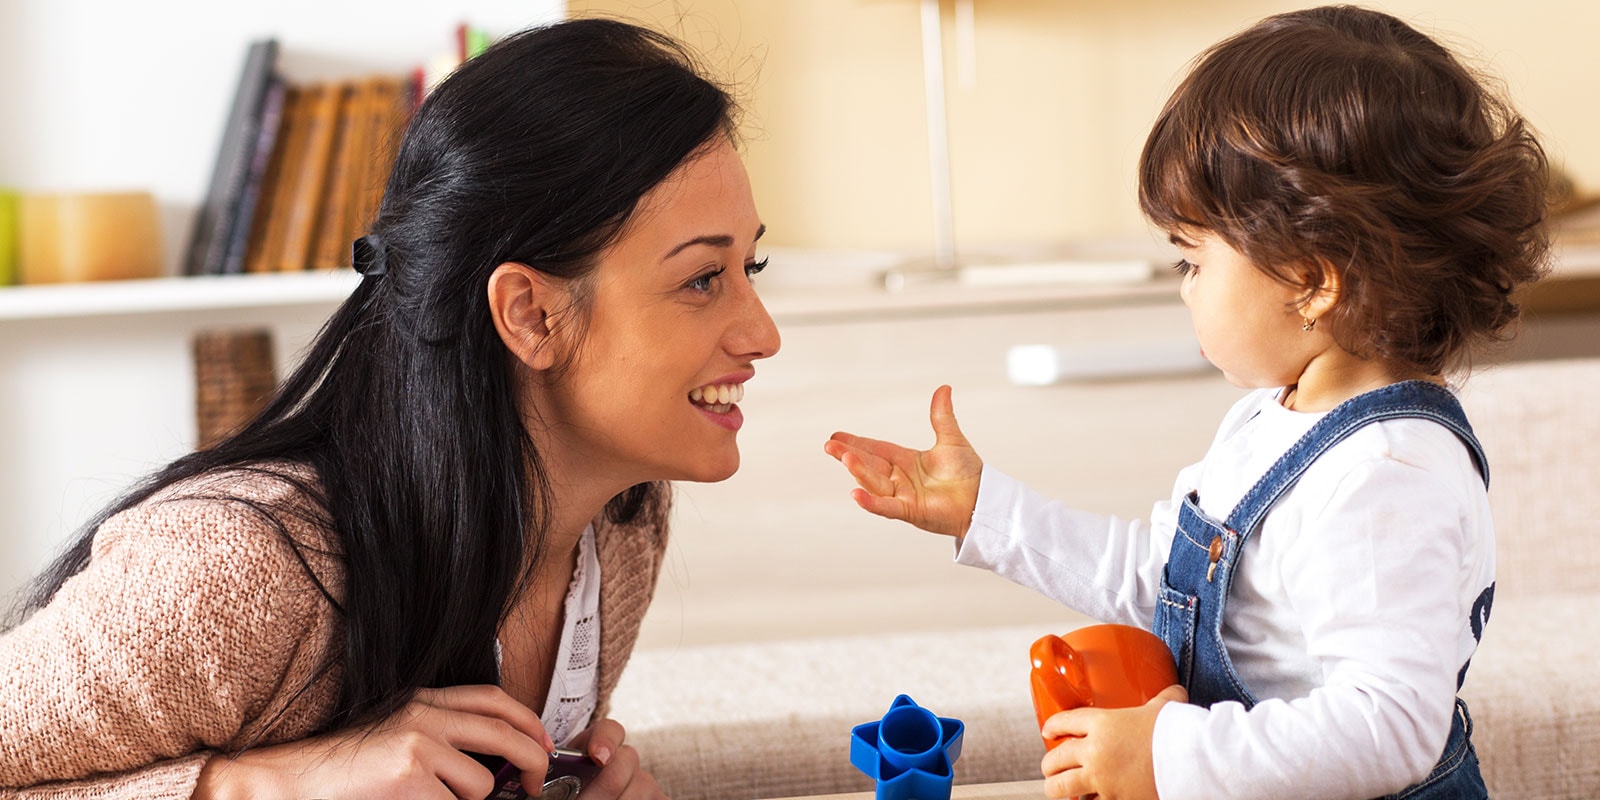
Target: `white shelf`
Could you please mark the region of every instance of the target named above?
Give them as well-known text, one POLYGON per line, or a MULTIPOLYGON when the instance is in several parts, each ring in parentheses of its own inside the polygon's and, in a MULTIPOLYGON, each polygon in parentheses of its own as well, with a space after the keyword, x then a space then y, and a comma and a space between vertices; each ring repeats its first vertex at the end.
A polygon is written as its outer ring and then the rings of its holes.
MULTIPOLYGON (((1166 275, 1138 281, 1064 281, 1012 286, 971 286, 952 279, 914 284, 900 291, 885 291, 881 272, 895 260, 881 254, 808 253, 804 251, 775 251, 774 270, 757 281, 768 309, 779 322, 814 322, 894 316, 1177 302, 1177 282, 1166 275)), ((0 324, 13 321, 318 305, 335 306, 351 293, 362 278, 350 269, 326 271, 191 277, 7 287, 0 288, 0 324)), ((1600 276, 1600 245, 1572 245, 1555 251, 1553 279, 1576 279, 1600 276)))
POLYGON ((350 269, 339 270, 249 275, 206 276, 7 287, 0 290, 0 321, 83 317, 319 304, 337 304, 351 293, 362 277, 350 269))

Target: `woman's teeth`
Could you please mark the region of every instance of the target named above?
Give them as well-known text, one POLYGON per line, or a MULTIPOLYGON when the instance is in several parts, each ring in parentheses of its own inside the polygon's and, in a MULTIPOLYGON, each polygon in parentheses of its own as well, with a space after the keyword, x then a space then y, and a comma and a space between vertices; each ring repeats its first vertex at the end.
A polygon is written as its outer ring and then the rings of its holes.
POLYGON ((689 397, 692 402, 708 406, 714 411, 725 412, 728 406, 740 402, 744 396, 744 387, 742 383, 738 384, 710 385, 690 390, 689 397))

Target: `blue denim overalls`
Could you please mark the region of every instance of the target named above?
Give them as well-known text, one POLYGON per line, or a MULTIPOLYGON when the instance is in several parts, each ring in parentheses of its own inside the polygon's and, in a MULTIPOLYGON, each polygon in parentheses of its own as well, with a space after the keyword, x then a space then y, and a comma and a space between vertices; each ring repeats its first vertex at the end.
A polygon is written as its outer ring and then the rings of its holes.
MULTIPOLYGON (((1179 512, 1178 524, 1163 577, 1152 631, 1167 643, 1176 657, 1179 679, 1189 693, 1189 702, 1205 707, 1231 699, 1251 708, 1257 700, 1236 674, 1221 636, 1227 598, 1245 541, 1256 531, 1273 505, 1298 479, 1317 457, 1363 425, 1388 419, 1414 417, 1432 420, 1452 430, 1468 448, 1487 486, 1488 464, 1458 402, 1446 389, 1425 381, 1409 381, 1390 385, 1346 401, 1325 415, 1268 470, 1220 525, 1200 510, 1196 494, 1187 495, 1179 512)), ((1442 758, 1424 781, 1392 796, 1398 798, 1488 798, 1470 741, 1471 719, 1460 698, 1442 758)), ((1480 637, 1494 595, 1492 584, 1477 599, 1469 623, 1475 636, 1480 637)), ((1458 677, 1458 689, 1467 669, 1464 665, 1458 677)))

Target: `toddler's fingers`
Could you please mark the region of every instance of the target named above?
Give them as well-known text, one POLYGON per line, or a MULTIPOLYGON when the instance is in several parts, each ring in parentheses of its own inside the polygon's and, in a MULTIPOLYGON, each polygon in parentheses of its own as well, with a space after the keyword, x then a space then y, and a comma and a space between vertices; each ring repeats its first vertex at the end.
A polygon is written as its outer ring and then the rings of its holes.
POLYGON ((1064 736, 1080 737, 1087 734, 1093 717, 1100 710, 1086 707, 1057 712, 1049 717, 1041 728, 1041 735, 1048 739, 1064 736))
POLYGON ((903 501, 890 497, 879 497, 859 488, 852 490, 851 496, 858 506, 873 514, 898 521, 909 521, 905 511, 905 505, 903 501))
POLYGON ((1175 684, 1163 690, 1154 697, 1151 702, 1162 704, 1169 702, 1188 703, 1188 695, 1186 690, 1181 684, 1175 684))
POLYGON ((895 496, 897 487, 893 478, 895 469, 893 465, 875 456, 855 451, 851 451, 841 456, 840 462, 855 479, 861 488, 874 495, 890 497, 895 496))
POLYGON ((1044 776, 1048 778, 1064 771, 1082 767, 1082 757, 1077 747, 1082 740, 1069 738, 1047 751, 1041 762, 1041 770, 1044 776))
POLYGON ((966 441, 961 431, 953 409, 953 389, 948 385, 943 385, 934 391, 930 407, 930 423, 935 433, 936 441, 942 444, 964 444, 966 441))
MULTIPOLYGON (((849 451, 865 453, 892 463, 914 453, 903 446, 891 442, 846 434, 836 434, 830 440, 830 444, 836 443, 845 447, 841 452, 849 451)), ((830 449, 825 444, 825 450, 830 449)))
POLYGON ((1054 798, 1075 798, 1094 797, 1093 789, 1082 768, 1074 768, 1048 777, 1045 782, 1045 792, 1047 797, 1054 798))

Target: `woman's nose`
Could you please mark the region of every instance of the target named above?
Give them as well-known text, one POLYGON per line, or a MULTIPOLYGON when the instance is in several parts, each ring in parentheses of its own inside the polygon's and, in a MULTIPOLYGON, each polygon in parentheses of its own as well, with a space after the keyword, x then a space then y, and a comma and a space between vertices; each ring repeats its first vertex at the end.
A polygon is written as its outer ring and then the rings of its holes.
POLYGON ((776 325, 754 289, 750 288, 738 318, 730 329, 730 349, 741 356, 752 359, 768 358, 777 353, 781 345, 781 337, 776 325))

